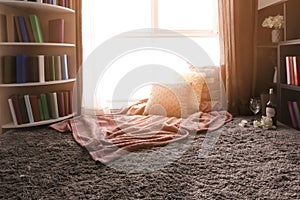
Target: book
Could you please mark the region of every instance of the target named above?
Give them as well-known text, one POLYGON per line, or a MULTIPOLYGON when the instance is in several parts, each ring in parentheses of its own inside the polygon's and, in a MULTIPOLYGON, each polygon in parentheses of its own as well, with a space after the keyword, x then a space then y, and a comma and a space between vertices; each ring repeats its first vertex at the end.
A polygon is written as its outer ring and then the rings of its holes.
POLYGON ((292 102, 290 101, 286 102, 288 103, 288 108, 290 117, 292 124, 293 127, 296 128, 297 128, 296 118, 295 117, 292 105, 292 102))
POLYGON ((38 102, 38 96, 36 95, 29 95, 30 104, 31 104, 32 111, 34 122, 36 122, 41 121, 39 109, 38 102))
POLYGON ((19 99, 18 95, 13 95, 9 98, 11 99, 13 104, 14 110, 16 116, 17 124, 19 125, 23 123, 22 118, 22 116, 19 104, 19 99))
POLYGON ((27 72, 26 75, 27 73, 27 78, 26 82, 38 82, 39 80, 39 74, 38 57, 36 56, 28 56, 27 60, 27 64, 26 68, 27 72))
POLYGON ((37 15, 29 15, 30 22, 32 29, 35 41, 36 42, 42 43, 43 41, 43 36, 41 28, 39 19, 37 15))
POLYGON ((45 120, 43 110, 41 99, 42 98, 38 98, 38 107, 40 115, 40 119, 41 121, 45 120))
POLYGON ((299 73, 300 69, 300 56, 293 56, 292 59, 293 60, 292 63, 293 69, 294 81, 294 85, 299 86, 300 84, 300 73, 299 75, 300 71, 299 73))
POLYGON ((27 113, 28 115, 29 123, 34 123, 34 121, 32 109, 29 97, 29 95, 24 95, 24 97, 27 113))
POLYGON ((45 120, 49 120, 50 118, 48 105, 48 101, 46 96, 47 95, 43 93, 41 94, 40 95, 42 110, 42 112, 44 115, 43 119, 45 120))
POLYGON ((64 43, 64 38, 65 26, 64 19, 60 18, 56 19, 53 19, 48 21, 49 38, 49 42, 62 43, 64 43))
POLYGON ((55 119, 59 118, 58 106, 57 101, 57 93, 55 92, 51 92, 46 94, 47 98, 49 111, 50 115, 50 118, 55 119))
POLYGON ((45 56, 45 81, 54 81, 55 79, 55 69, 54 56, 45 56))
POLYGON ((294 113, 296 124, 298 129, 300 129, 300 112, 299 107, 297 101, 293 101, 292 104, 292 106, 294 113))
POLYGON ((65 115, 69 115, 70 114, 69 107, 69 92, 67 91, 63 91, 64 97, 64 101, 65 115))
POLYGON ((61 58, 61 70, 62 80, 68 80, 69 78, 68 62, 68 58, 67 54, 64 54, 60 56, 61 58))
POLYGON ((25 21, 25 23, 26 29, 28 34, 29 42, 35 42, 35 41, 31 25, 30 21, 28 17, 24 17, 25 21))
POLYGON ((74 91, 70 90, 68 92, 69 104, 68 102, 69 106, 69 114, 73 114, 73 92, 74 91))
POLYGON ((10 83, 15 83, 16 81, 16 57, 14 56, 3 56, 3 69, 2 67, 3 73, 2 71, 3 79, 2 77, 3 83, 9 84, 10 83))
POLYGON ((28 34, 26 28, 24 16, 17 16, 20 29, 22 38, 23 43, 24 42, 29 42, 29 39, 28 34))
POLYGON ((26 106, 24 96, 21 96, 21 94, 18 98, 19 105, 21 113, 22 120, 22 124, 29 123, 29 120, 26 106))
POLYGON ((13 102, 11 98, 9 98, 8 101, 9 106, 13 122, 14 125, 18 125, 18 124, 15 111, 13 104, 13 102))
POLYGON ((23 42, 22 37, 20 26, 18 20, 18 16, 14 16, 15 34, 15 41, 18 42, 23 42))
POLYGON ((54 60, 55 72, 55 80, 62 80, 62 72, 61 67, 62 69, 61 63, 61 59, 59 55, 55 55, 57 56, 54 56, 54 60))
POLYGON ((39 81, 40 82, 45 82, 45 56, 43 55, 37 55, 38 61, 38 65, 39 79, 38 77, 39 81))
POLYGON ((65 112, 65 106, 64 99, 64 95, 63 91, 59 91, 58 93, 57 91, 57 101, 58 107, 59 117, 62 117, 66 115, 65 112))
POLYGON ((0 42, 6 42, 8 41, 7 34, 7 20, 6 15, 2 14, 0 14, 0 42))
POLYGON ((26 73, 27 69, 26 71, 27 55, 25 54, 17 54, 16 57, 16 82, 19 83, 25 83, 26 81, 27 76, 26 73))

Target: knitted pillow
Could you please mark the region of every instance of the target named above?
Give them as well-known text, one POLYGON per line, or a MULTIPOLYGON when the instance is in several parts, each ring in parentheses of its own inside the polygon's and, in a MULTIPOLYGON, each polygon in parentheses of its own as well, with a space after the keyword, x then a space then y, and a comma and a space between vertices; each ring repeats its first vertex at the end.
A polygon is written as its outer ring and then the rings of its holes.
POLYGON ((196 97, 190 84, 184 83, 179 83, 177 84, 153 84, 149 98, 145 108, 144 115, 160 115, 170 117, 184 118, 198 111, 199 105, 196 97))

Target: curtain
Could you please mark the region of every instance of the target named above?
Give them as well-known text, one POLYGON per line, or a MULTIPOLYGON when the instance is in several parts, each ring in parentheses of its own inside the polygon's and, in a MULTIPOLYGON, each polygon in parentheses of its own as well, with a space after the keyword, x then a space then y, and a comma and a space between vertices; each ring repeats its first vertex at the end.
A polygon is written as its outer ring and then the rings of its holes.
POLYGON ((77 66, 76 67, 77 72, 76 88, 72 91, 76 91, 76 94, 73 94, 74 97, 77 97, 75 103, 76 106, 77 104, 77 111, 79 115, 81 110, 81 106, 82 86, 82 72, 81 74, 83 59, 83 55, 82 36, 82 0, 75 0, 77 1, 73 1, 75 5, 76 21, 76 62, 77 66))
POLYGON ((255 83, 254 85, 255 75, 255 63, 254 59, 255 47, 255 30, 256 22, 257 2, 254 0, 219 0, 219 17, 221 56, 221 65, 222 76, 226 90, 227 100, 227 109, 234 115, 245 115, 250 113, 248 106, 250 97, 254 95, 255 83))

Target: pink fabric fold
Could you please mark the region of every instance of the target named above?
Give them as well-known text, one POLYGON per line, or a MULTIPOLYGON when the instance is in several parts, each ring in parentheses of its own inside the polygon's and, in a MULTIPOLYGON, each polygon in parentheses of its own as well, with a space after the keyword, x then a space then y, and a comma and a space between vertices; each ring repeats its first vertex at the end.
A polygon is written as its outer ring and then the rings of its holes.
POLYGON ((61 132, 72 132, 74 139, 82 146, 86 148, 94 160, 106 163, 110 162, 129 152, 144 148, 164 146, 170 143, 178 141, 187 137, 192 130, 198 133, 215 130, 219 128, 232 119, 232 115, 226 111, 197 112, 186 118, 164 117, 165 116, 150 115, 146 116, 142 115, 146 101, 141 101, 136 104, 123 109, 120 113, 116 114, 96 115, 97 116, 84 115, 67 120, 51 125, 51 127, 61 132))

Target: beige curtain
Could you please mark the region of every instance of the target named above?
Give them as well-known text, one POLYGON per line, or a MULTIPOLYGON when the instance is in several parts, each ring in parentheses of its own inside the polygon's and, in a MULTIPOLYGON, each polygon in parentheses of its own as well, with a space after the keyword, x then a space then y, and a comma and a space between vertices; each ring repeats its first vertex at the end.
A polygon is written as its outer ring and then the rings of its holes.
POLYGON ((221 67, 224 84, 226 88, 227 102, 228 110, 234 115, 240 115, 249 114, 248 102, 250 97, 253 95, 254 88, 253 80, 255 80, 255 66, 254 56, 255 50, 255 29, 257 6, 256 0, 219 0, 219 10, 221 58, 221 67))
POLYGON ((74 2, 76 14, 76 61, 77 67, 76 65, 77 72, 76 89, 77 95, 76 93, 77 100, 76 102, 78 114, 80 114, 82 97, 81 99, 82 93, 82 73, 80 72, 83 61, 83 57, 82 38, 82 0, 75 0, 72 2, 74 2))

